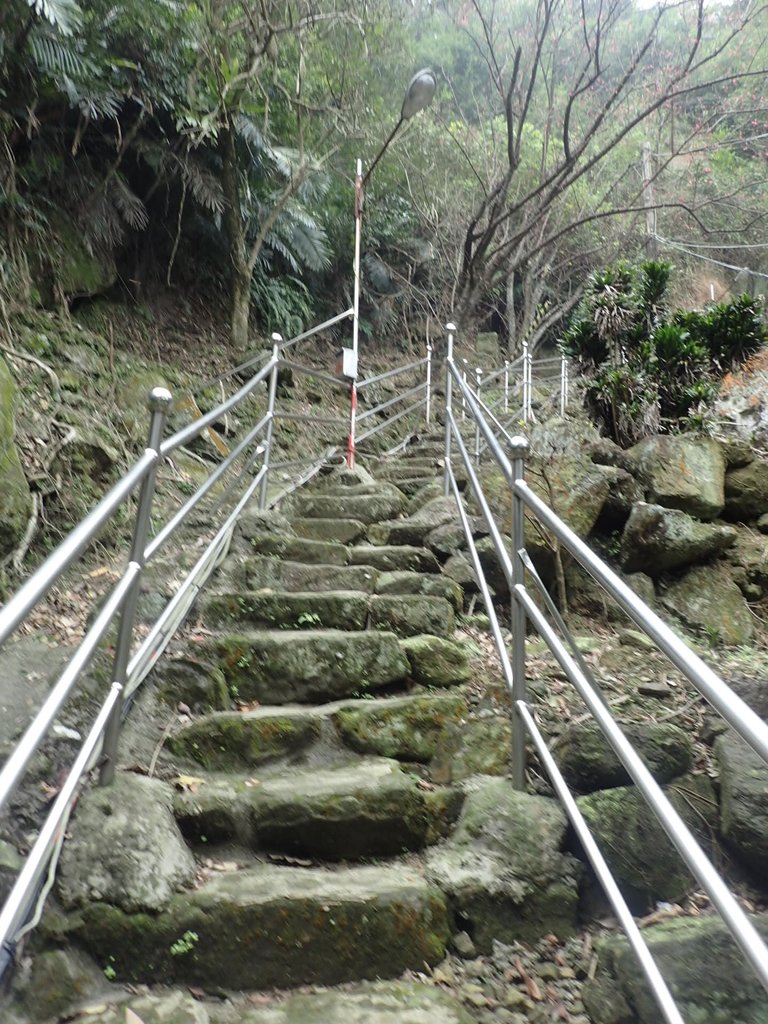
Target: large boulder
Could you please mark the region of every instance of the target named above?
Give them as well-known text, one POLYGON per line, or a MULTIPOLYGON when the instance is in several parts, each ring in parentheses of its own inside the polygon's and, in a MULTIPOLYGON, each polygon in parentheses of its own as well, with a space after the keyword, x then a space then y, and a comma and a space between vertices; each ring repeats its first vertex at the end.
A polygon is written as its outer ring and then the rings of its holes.
POLYGON ((665 435, 645 438, 629 450, 637 461, 639 472, 646 483, 650 502, 670 508, 678 508, 702 520, 713 520, 720 514, 725 504, 724 485, 726 463, 720 444, 708 437, 687 435, 665 435))
MULTIPOLYGON (((643 936, 670 989, 684 1020, 693 1024, 764 1024, 768 1019, 765 991, 736 945, 725 924, 717 916, 677 918, 644 930, 643 936)), ((615 934, 600 940, 598 948, 599 970, 595 980, 588 983, 583 990, 584 1002, 593 1024, 659 1024, 661 1011, 648 986, 635 954, 626 939, 615 934)), ((768 917, 761 915, 753 918, 753 923, 764 937, 768 937, 768 917)))
MULTIPOLYGON (((659 901, 677 901, 693 888, 694 882, 687 868, 643 797, 634 786, 603 790, 577 798, 577 804, 595 837, 615 878, 625 897, 633 907, 641 911, 659 901)), ((711 782, 702 776, 687 775, 666 787, 665 792, 677 812, 703 843, 708 843, 716 828, 717 802, 711 782)))
POLYGON ((682 578, 667 586, 660 597, 661 603, 689 627, 702 633, 715 642, 736 646, 747 644, 752 638, 754 631, 752 614, 742 593, 726 565, 715 563, 691 568, 682 578))
POLYGON ((31 494, 14 441, 14 412, 16 389, 14 381, 6 362, 0 356, 0 558, 13 551, 23 536, 31 507, 31 494))
POLYGON ((628 572, 640 571, 650 576, 655 577, 670 570, 701 561, 729 547, 735 542, 736 532, 732 527, 698 522, 682 511, 642 502, 634 506, 623 532, 621 544, 620 558, 623 568, 628 572))
POLYGON ((733 547, 728 549, 726 557, 732 568, 732 577, 748 600, 760 600, 768 595, 768 549, 764 535, 750 528, 739 526, 737 530, 736 541, 733 547))
POLYGON ((447 895, 455 913, 470 933, 478 950, 490 951, 493 942, 531 941, 552 932, 563 938, 574 930, 577 901, 577 864, 561 852, 567 822, 564 813, 555 800, 515 791, 506 779, 484 780, 468 795, 455 832, 442 846, 427 854, 427 876, 447 895))
POLYGON ((715 754, 720 774, 721 800, 721 830, 724 840, 740 859, 765 878, 768 868, 768 765, 737 735, 730 730, 716 740, 715 754))
POLYGON ((740 521, 748 521, 756 519, 768 511, 768 460, 756 459, 747 465, 728 472, 725 479, 725 514, 728 518, 740 521))
POLYGON ((88 790, 81 798, 70 828, 71 836, 63 849, 58 880, 59 897, 66 907, 80 907, 92 901, 102 901, 127 912, 158 911, 164 908, 178 889, 192 881, 196 873, 195 860, 183 840, 172 813, 173 791, 166 783, 129 773, 119 773, 111 786, 88 790))
MULTIPOLYGON (((631 781, 628 773, 596 723, 590 722, 573 726, 562 736, 557 755, 561 771, 571 786, 582 793, 625 785, 631 781)), ((690 736, 672 722, 622 724, 622 730, 645 762, 657 781, 665 784, 692 768, 693 748, 690 736)))

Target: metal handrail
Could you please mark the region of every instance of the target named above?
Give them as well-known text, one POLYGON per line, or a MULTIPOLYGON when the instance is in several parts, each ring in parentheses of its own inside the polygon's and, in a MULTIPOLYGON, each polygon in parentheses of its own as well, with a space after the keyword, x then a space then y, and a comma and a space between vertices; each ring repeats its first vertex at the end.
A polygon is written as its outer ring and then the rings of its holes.
POLYGON ((448 325, 448 354, 446 363, 445 494, 454 493, 479 585, 491 623, 504 677, 512 694, 513 720, 512 782, 518 789, 525 786, 525 735, 532 740, 555 791, 575 829, 638 958, 667 1024, 681 1024, 682 1018, 616 884, 536 724, 527 694, 525 652, 526 621, 534 625, 549 647, 694 876, 698 878, 763 986, 768 990, 768 948, 688 828, 614 720, 604 700, 582 668, 581 660, 571 656, 524 584, 525 563, 529 561, 524 544, 523 526, 525 511, 543 524, 624 610, 766 763, 768 759, 768 727, 596 554, 528 487, 523 478, 527 441, 520 437, 506 438, 513 456, 510 460, 487 418, 479 390, 471 387, 453 357, 455 325, 448 325), (510 585, 512 620, 511 653, 507 649, 473 539, 451 462, 451 449, 455 448, 467 474, 469 488, 485 517, 504 574, 510 585), (511 552, 505 549, 452 409, 454 390, 474 422, 477 436, 482 436, 509 485, 513 508, 511 552))

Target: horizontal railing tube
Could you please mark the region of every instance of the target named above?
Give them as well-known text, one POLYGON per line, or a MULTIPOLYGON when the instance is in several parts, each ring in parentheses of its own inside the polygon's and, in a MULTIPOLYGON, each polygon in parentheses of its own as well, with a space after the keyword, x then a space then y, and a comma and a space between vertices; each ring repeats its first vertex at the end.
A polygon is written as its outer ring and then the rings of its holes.
POLYGON ((668 1024, 684 1024, 683 1019, 622 895, 600 850, 537 726, 528 706, 520 700, 516 706, 543 766, 584 850, 639 961, 654 996, 668 1024))
POLYGON ((350 319, 354 314, 354 308, 350 308, 339 314, 281 343, 280 350, 285 351, 290 347, 298 343, 324 331, 345 319, 350 319))
POLYGON ((742 951, 754 969, 763 987, 768 991, 768 952, 760 936, 696 841, 693 835, 676 811, 653 776, 616 723, 610 711, 598 697, 544 616, 523 586, 519 585, 514 588, 514 599, 519 602, 586 704, 589 710, 685 863, 704 888, 742 951))
POLYGON ((208 413, 195 420, 186 427, 164 440, 160 447, 161 456, 165 457, 194 439, 206 429, 216 422, 246 399, 257 386, 268 377, 277 361, 274 354, 261 370, 233 395, 208 413))
POLYGON ((347 379, 342 379, 330 373, 316 369, 285 359, 279 359, 279 369, 286 368, 299 373, 311 376, 316 380, 328 382, 341 390, 348 390, 349 383, 347 379))
POLYGON ((35 891, 57 838, 57 833, 69 809, 76 790, 93 754, 102 738, 107 721, 119 703, 122 689, 118 684, 114 684, 91 729, 65 781, 0 914, 0 949, 13 940, 28 911, 30 896, 35 891))
POLYGON ((47 593, 62 574, 79 556, 116 510, 142 481, 157 460, 157 453, 146 449, 144 454, 120 481, 108 493, 93 510, 62 542, 0 612, 0 647, 26 616, 47 593))
POLYGON ((425 365, 427 361, 426 356, 410 364, 395 368, 372 377, 366 378, 358 383, 358 391, 362 391, 365 388, 398 375, 421 368, 425 365))
POLYGON ((0 812, 5 807, 25 769, 36 752, 80 676, 92 659, 100 641, 106 633, 131 588, 140 568, 135 563, 131 563, 107 600, 66 668, 49 692, 43 704, 19 741, 0 772, 0 812))
POLYGON ((373 416, 381 413, 387 409, 398 403, 406 400, 414 395, 425 391, 425 383, 423 382, 403 392, 358 416, 358 425, 373 416))
POLYGON ((311 414, 285 413, 275 412, 273 419, 275 422, 280 421, 299 422, 338 426, 347 424, 347 418, 335 416, 320 416, 311 414))
POLYGON ((479 425, 481 434, 486 442, 489 450, 501 469, 511 487, 512 481, 512 468, 510 460, 506 455, 497 439, 486 422, 473 391, 466 384, 462 379, 462 375, 454 363, 450 360, 447 365, 451 376, 461 391, 462 397, 471 411, 472 415, 479 425))
POLYGON ((417 410, 425 407, 426 399, 422 399, 378 425, 372 428, 357 438, 358 444, 388 428, 411 413, 417 410))
POLYGON ((627 585, 594 554, 591 550, 530 488, 524 481, 515 485, 516 491, 525 504, 608 593, 649 636, 722 716, 745 740, 764 761, 768 764, 768 725, 703 662, 627 585))

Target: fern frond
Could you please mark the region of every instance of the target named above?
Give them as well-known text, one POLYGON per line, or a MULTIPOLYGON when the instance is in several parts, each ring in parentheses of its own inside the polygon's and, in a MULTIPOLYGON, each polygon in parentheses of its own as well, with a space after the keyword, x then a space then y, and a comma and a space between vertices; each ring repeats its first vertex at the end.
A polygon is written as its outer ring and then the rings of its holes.
POLYGON ((182 163, 181 171, 185 183, 197 203, 205 209, 215 213, 223 213, 224 205, 224 198, 221 184, 214 174, 201 164, 189 157, 182 163))

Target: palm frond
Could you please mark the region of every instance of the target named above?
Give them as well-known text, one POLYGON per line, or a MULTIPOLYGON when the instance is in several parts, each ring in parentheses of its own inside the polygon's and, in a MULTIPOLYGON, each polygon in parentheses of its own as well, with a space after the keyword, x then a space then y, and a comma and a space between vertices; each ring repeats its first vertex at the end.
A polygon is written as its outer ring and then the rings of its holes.
POLYGON ((117 172, 110 178, 108 187, 109 195, 122 219, 129 227, 135 230, 143 230, 148 225, 148 215, 143 202, 129 187, 124 177, 117 172))
POLYGON ((221 213, 224 208, 224 198, 222 188, 219 180, 210 170, 192 158, 188 156, 181 166, 183 180, 197 203, 205 209, 215 213, 221 213))
POLYGON ((85 77, 89 70, 87 62, 70 46, 65 43, 58 34, 45 30, 30 33, 29 42, 29 47, 32 58, 39 72, 44 76, 54 77, 59 76, 66 76, 70 79, 85 77))
POLYGON ((27 0, 29 6, 34 10, 36 14, 49 22, 63 35, 70 35, 82 24, 82 12, 76 0, 27 0))

